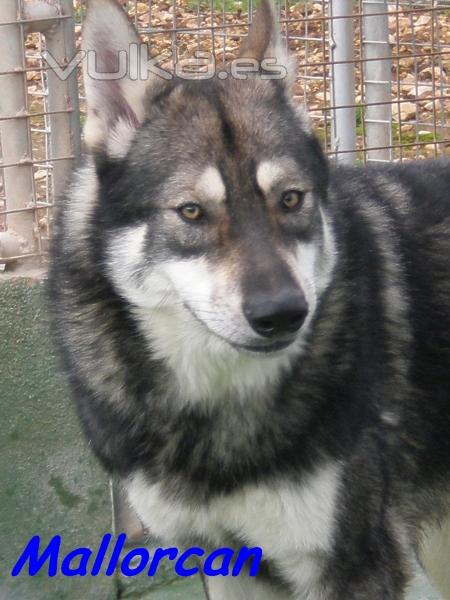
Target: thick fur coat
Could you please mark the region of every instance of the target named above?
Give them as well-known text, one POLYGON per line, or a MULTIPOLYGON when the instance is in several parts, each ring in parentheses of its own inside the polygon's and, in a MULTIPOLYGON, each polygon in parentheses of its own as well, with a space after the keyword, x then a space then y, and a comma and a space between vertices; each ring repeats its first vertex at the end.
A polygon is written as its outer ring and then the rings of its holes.
MULTIPOLYGON (((418 559, 450 599, 449 555, 450 475, 450 163, 445 160, 358 168, 329 166, 316 139, 290 96, 289 79, 271 80, 263 67, 245 80, 215 78, 207 81, 165 80, 96 80, 85 75, 89 113, 86 136, 91 151, 58 209, 50 281, 54 326, 85 432, 103 466, 121 478, 136 511, 151 531, 170 544, 261 546, 266 563, 259 577, 211 578, 208 584, 211 600, 401 600, 418 559)), ((139 39, 115 0, 91 0, 84 35, 84 49, 96 52, 101 71, 114 72, 114 57, 139 39)), ((291 70, 280 50, 270 5, 264 0, 241 56, 258 60, 275 56, 291 70)))

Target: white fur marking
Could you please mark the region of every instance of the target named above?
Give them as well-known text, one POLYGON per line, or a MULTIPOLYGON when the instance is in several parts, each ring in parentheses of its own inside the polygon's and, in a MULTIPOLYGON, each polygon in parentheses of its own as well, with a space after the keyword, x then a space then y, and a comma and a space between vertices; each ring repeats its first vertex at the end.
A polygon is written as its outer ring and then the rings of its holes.
POLYGON ((323 232, 323 251, 319 261, 320 265, 316 273, 316 287, 319 294, 323 293, 331 282, 332 275, 337 259, 337 251, 333 231, 326 214, 321 207, 320 212, 322 220, 323 232))
POLYGON ((225 201, 226 191, 225 186, 221 175, 217 168, 212 166, 208 166, 201 176, 196 186, 196 191, 199 195, 199 196, 217 203, 225 201))
POLYGON ((124 158, 128 152, 132 141, 136 133, 135 127, 126 119, 120 118, 115 124, 111 131, 107 140, 106 149, 109 156, 113 158, 124 158))
POLYGON ((67 231, 65 237, 66 251, 81 253, 83 256, 87 251, 87 241, 90 235, 89 224, 97 202, 98 186, 98 182, 95 167, 93 161, 89 160, 86 165, 76 173, 67 196, 65 210, 63 217, 62 225, 67 231))
POLYGON ((279 162, 266 160, 268 161, 262 161, 258 167, 256 175, 258 185, 265 195, 269 194, 273 187, 284 176, 284 170, 279 162))
POLYGON ((110 273, 113 281, 116 287, 121 294, 130 301, 136 304, 140 304, 146 301, 145 289, 137 285, 133 280, 139 273, 143 266, 142 262, 143 254, 143 246, 148 226, 144 224, 139 226, 126 228, 121 231, 110 245, 108 251, 108 264, 110 273))
POLYGON ((435 525, 426 531, 419 552, 421 560, 427 574, 440 592, 445 600, 450 600, 450 512, 445 519, 438 525, 435 525))
POLYGON ((312 592, 320 577, 322 560, 331 549, 336 502, 341 474, 341 466, 337 463, 330 463, 319 468, 299 484, 286 481, 275 481, 271 484, 249 485, 237 492, 212 499, 207 505, 190 505, 179 500, 169 499, 164 493, 160 484, 148 484, 140 471, 131 477, 127 486, 131 503, 143 521, 155 535, 170 543, 176 542, 178 534, 203 537, 213 544, 222 545, 227 531, 244 539, 248 545, 261 547, 266 558, 274 561, 277 565, 295 585, 299 594, 312 592))

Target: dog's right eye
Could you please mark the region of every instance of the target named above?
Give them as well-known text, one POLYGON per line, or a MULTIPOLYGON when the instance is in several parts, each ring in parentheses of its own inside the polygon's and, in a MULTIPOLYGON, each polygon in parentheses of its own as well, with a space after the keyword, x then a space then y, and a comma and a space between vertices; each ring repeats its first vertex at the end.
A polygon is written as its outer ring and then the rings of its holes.
POLYGON ((293 190, 289 190, 284 193, 281 198, 281 205, 284 211, 293 211, 297 210, 302 206, 304 198, 305 193, 295 189, 293 190))
POLYGON ((202 208, 197 204, 193 203, 189 203, 178 208, 177 211, 180 216, 186 221, 193 222, 201 220, 204 216, 204 212, 202 208))

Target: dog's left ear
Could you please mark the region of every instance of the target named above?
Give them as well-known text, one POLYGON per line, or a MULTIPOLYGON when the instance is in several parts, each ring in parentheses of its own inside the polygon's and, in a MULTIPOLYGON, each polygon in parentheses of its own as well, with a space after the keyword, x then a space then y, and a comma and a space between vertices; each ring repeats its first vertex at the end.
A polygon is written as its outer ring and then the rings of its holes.
POLYGON ((261 0, 261 3, 255 14, 252 24, 250 25, 249 32, 242 45, 239 54, 239 58, 250 58, 256 60, 260 65, 262 71, 264 71, 264 61, 276 61, 276 65, 283 67, 286 71, 286 75, 283 79, 286 88, 290 89, 295 80, 296 68, 296 63, 295 59, 289 56, 286 45, 282 41, 278 19, 276 18, 275 11, 272 0, 261 0))
POLYGON ((114 158, 121 158, 125 155, 136 132, 145 119, 145 101, 150 90, 156 93, 165 82, 162 78, 154 76, 146 77, 146 47, 142 43, 136 30, 117 0, 88 0, 87 16, 84 23, 82 47, 86 54, 84 65, 84 78, 87 107, 87 121, 85 127, 85 142, 92 151, 114 158))

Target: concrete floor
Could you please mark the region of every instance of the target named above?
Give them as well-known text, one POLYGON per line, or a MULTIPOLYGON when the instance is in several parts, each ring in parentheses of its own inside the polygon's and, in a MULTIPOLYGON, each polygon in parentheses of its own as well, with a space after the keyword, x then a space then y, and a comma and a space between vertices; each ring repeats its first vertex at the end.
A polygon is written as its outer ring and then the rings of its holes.
MULTIPOLYGON (((165 571, 150 580, 146 575, 130 578, 100 575, 96 577, 50 578, 46 575, 10 577, 10 571, 31 536, 39 534, 44 543, 56 534, 62 535, 62 546, 68 550, 82 546, 96 548, 104 533, 113 531, 109 482, 89 450, 82 434, 49 339, 43 289, 43 284, 24 280, 4 283, 0 280, 0 412, 2 421, 0 440, 0 600, 114 600, 118 599, 167 600, 204 600, 201 582, 197 579, 180 579, 165 571)), ((408 600, 437 600, 425 581, 419 580, 408 600)))

